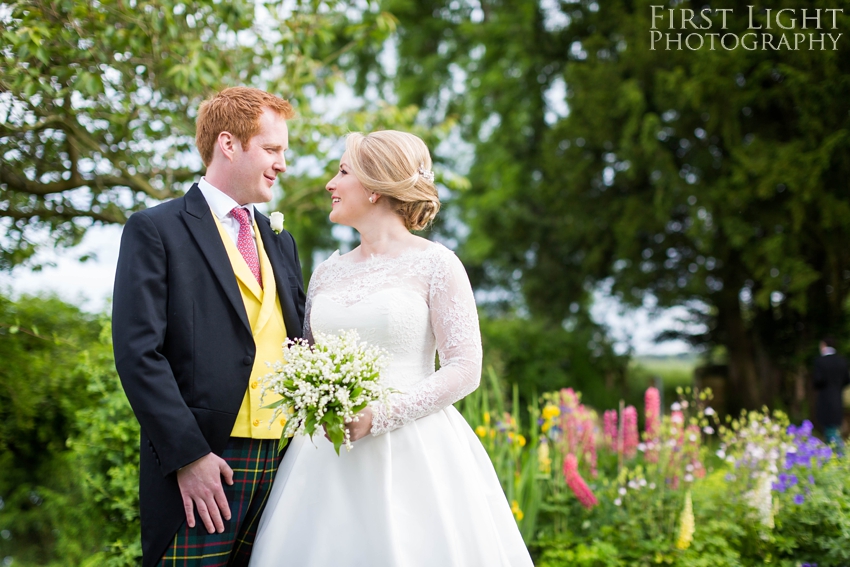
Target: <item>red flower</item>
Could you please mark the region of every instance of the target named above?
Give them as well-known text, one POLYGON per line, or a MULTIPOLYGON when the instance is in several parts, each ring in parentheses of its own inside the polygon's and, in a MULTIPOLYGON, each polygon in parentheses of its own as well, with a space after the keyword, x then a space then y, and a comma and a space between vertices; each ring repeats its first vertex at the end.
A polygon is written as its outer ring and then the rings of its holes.
POLYGON ((623 411, 622 419, 623 419, 624 438, 623 443, 623 450, 626 457, 630 458, 636 456, 638 441, 637 418, 637 412, 634 406, 628 406, 623 411))
POLYGON ((598 500, 578 472, 578 466, 576 457, 570 453, 565 457, 563 467, 564 476, 567 484, 574 493, 580 502, 585 508, 589 509, 598 504, 598 500))
POLYGON ((610 448, 616 449, 617 441, 618 419, 617 410, 606 410, 603 415, 605 444, 610 448))
POLYGON ((649 387, 645 393, 645 430, 648 438, 652 439, 657 435, 660 422, 660 398, 659 391, 653 387, 649 387))

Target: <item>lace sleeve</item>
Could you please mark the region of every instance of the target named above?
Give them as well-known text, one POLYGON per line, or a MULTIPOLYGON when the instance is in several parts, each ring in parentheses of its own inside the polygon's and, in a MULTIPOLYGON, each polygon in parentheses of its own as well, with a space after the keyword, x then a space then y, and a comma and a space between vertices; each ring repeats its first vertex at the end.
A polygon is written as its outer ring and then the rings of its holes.
POLYGON ((372 404, 373 418, 371 433, 376 436, 401 427, 407 423, 436 412, 456 402, 476 389, 480 381, 482 361, 482 350, 477 311, 471 286, 462 263, 454 254, 448 253, 440 257, 431 280, 429 295, 430 317, 439 355, 440 369, 408 391, 391 395, 389 407, 379 403, 372 404))

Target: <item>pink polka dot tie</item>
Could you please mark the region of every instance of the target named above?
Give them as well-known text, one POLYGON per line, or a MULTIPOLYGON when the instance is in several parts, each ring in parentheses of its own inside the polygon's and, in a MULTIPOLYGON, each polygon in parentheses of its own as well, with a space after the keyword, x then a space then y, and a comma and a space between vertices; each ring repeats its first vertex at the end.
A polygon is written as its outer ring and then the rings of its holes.
POLYGON ((257 251, 251 233, 251 223, 249 214, 246 209, 239 207, 235 207, 230 212, 233 217, 238 221, 240 225, 236 244, 238 249, 248 266, 262 288, 262 281, 257 251))

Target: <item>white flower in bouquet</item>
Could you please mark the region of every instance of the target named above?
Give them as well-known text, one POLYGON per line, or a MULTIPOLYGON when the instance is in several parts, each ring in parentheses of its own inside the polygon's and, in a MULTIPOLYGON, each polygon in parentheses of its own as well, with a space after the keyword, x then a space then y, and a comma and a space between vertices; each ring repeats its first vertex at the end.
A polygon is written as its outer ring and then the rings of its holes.
POLYGON ((386 403, 390 390, 382 385, 380 379, 387 362, 387 355, 383 350, 360 341, 356 331, 348 330, 333 336, 315 332, 313 345, 302 339, 284 342, 284 363, 274 362, 271 372, 263 378, 262 397, 270 392, 279 395, 281 399, 265 407, 275 409, 271 422, 283 415, 286 419, 280 445, 281 450, 293 435, 307 435, 312 437, 317 428, 324 428, 338 455, 343 443, 349 451, 352 446, 346 424, 358 420, 357 414, 373 401, 386 403))

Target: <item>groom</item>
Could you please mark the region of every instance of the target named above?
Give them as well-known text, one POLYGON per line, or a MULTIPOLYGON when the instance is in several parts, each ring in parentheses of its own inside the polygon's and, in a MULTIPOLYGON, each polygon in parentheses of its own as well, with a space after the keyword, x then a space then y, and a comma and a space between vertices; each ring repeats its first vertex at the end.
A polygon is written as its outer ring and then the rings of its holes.
POLYGON ((140 496, 143 566, 246 566, 259 519, 279 461, 277 446, 283 423, 268 424, 272 411, 260 409, 260 378, 268 372, 266 362, 280 359, 283 341, 301 336, 305 298, 296 244, 289 232, 272 229, 269 219, 258 212, 252 204, 270 201, 276 176, 286 170, 284 153, 288 145, 287 120, 295 115, 289 102, 256 88, 228 88, 201 104, 198 113, 196 143, 206 167, 206 174, 182 197, 132 215, 124 227, 114 288, 113 333, 116 368, 141 428, 140 496))

